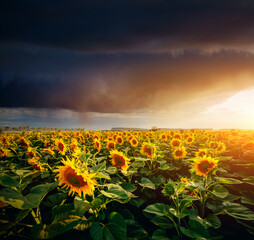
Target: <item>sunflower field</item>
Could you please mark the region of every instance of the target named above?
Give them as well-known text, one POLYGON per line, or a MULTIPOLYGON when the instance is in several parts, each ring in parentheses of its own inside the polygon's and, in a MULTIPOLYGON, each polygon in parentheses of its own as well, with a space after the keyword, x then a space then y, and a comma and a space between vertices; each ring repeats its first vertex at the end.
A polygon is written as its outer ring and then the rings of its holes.
POLYGON ((61 239, 104 240, 128 240, 207 239, 254 239, 254 131, 238 130, 195 130, 163 131, 51 131, 3 132, 0 137, 0 239, 61 239))

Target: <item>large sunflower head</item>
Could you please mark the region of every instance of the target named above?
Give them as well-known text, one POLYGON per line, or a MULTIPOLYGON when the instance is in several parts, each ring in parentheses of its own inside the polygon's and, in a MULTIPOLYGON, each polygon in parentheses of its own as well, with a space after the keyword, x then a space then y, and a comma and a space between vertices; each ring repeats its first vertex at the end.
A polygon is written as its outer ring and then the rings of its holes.
POLYGON ((128 157, 123 154, 123 153, 116 150, 111 150, 110 152, 110 156, 112 159, 112 164, 117 166, 119 168, 123 170, 127 170, 128 169, 128 165, 130 161, 128 157))
POLYGON ((176 148, 173 152, 173 158, 176 159, 181 159, 185 157, 187 153, 185 147, 181 146, 183 147, 176 148))
POLYGON ((69 195, 73 195, 77 192, 79 196, 81 196, 83 192, 83 197, 87 194, 92 196, 95 189, 96 181, 94 178, 94 174, 89 174, 81 171, 81 170, 77 165, 74 160, 69 160, 68 158, 65 162, 65 160, 62 161, 64 165, 65 166, 60 166, 55 169, 54 172, 58 172, 56 176, 59 180, 59 185, 63 185, 69 189, 69 195))
POLYGON ((217 165, 218 161, 213 158, 205 156, 201 157, 200 157, 194 162, 194 166, 196 174, 197 175, 201 176, 205 176, 209 173, 214 170, 217 165))
POLYGON ((144 142, 141 147, 140 153, 143 155, 144 155, 150 158, 154 158, 156 155, 156 146, 153 144, 152 143, 144 142))

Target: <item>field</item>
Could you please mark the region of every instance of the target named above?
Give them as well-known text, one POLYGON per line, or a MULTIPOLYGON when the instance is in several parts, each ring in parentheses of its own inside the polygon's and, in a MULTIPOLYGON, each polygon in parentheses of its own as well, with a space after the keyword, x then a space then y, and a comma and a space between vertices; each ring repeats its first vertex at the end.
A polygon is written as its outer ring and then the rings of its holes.
POLYGON ((142 240, 191 239, 254 239, 254 131, 240 130, 218 131, 193 129, 176 131, 87 131, 3 132, 0 137, 0 231, 1 239, 56 239, 113 240, 138 239, 142 240))

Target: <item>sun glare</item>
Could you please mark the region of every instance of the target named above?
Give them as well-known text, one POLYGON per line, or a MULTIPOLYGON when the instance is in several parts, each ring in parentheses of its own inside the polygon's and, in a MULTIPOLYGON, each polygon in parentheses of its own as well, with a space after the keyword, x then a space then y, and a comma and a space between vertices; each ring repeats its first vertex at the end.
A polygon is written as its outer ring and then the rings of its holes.
POLYGON ((230 118, 232 122, 236 122, 239 127, 242 128, 254 128, 254 89, 248 89, 250 90, 241 91, 237 93, 220 104, 214 105, 207 109, 204 113, 207 114, 213 114, 219 118, 226 117, 227 119, 230 118), (241 123, 242 127, 240 125, 241 123))

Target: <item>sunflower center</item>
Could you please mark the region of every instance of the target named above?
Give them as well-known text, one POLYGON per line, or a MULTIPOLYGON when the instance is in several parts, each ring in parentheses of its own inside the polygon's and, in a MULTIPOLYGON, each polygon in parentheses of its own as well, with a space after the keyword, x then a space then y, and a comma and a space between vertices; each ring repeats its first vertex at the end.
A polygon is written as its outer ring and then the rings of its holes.
POLYGON ((83 176, 78 176, 74 171, 70 173, 68 173, 67 178, 68 182, 72 185, 77 187, 81 187, 87 185, 87 181, 86 183, 83 178, 81 177, 83 176))
POLYGON ((120 156, 115 156, 115 159, 116 165, 122 167, 120 166, 124 166, 125 162, 123 158, 120 156))
POLYGON ((146 146, 144 150, 144 152, 146 152, 150 157, 152 154, 152 149, 151 149, 146 146))
POLYGON ((109 148, 114 148, 114 143, 109 143, 109 148))
POLYGON ((61 143, 59 143, 58 146, 60 151, 63 151, 64 149, 64 145, 61 143))
POLYGON ((182 156, 183 152, 181 150, 177 150, 175 153, 176 156, 182 156))
POLYGON ((173 141, 173 146, 179 146, 180 144, 180 142, 178 141, 173 141))
POLYGON ((137 143, 136 140, 133 140, 133 144, 135 145, 137 143))
POLYGON ((204 161, 203 161, 199 164, 199 168, 201 172, 205 173, 208 172, 213 168, 213 164, 209 162, 206 160, 204 161))

